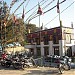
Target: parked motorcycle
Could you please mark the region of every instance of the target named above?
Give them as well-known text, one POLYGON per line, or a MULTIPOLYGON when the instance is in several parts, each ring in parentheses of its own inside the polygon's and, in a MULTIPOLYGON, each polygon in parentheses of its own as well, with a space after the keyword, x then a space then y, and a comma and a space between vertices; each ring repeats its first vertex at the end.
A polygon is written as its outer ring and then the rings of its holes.
POLYGON ((2 66, 7 68, 11 66, 12 61, 11 58, 7 57, 9 56, 7 54, 6 58, 1 58, 1 62, 0 60, 1 66, 2 66))

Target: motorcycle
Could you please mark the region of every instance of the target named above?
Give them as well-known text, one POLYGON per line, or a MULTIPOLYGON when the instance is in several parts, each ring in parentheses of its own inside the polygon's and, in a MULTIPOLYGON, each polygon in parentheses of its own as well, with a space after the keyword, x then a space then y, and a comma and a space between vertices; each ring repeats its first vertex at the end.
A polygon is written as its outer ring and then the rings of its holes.
POLYGON ((17 57, 13 59, 12 64, 15 69, 21 69, 19 68, 24 69, 24 60, 21 58, 17 57))

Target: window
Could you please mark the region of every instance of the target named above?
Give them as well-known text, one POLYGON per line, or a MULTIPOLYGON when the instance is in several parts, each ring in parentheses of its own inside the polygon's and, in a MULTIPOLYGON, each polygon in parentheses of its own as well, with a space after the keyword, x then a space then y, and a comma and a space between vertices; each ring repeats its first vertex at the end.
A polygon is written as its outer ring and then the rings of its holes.
POLYGON ((45 56, 49 55, 49 47, 44 47, 44 54, 45 56))
POLYGON ((66 43, 71 43, 71 35, 70 34, 66 34, 66 43))
POLYGON ((44 43, 45 45, 49 44, 49 37, 50 36, 46 35, 44 37, 44 43))
POLYGON ((59 55, 59 47, 54 47, 54 55, 59 55))
POLYGON ((38 38, 35 39, 37 45, 40 45, 40 39, 38 38))
POLYGON ((58 36, 57 35, 53 35, 53 44, 58 44, 59 42, 58 36))
POLYGON ((41 49, 39 48, 37 48, 37 56, 41 56, 41 49))

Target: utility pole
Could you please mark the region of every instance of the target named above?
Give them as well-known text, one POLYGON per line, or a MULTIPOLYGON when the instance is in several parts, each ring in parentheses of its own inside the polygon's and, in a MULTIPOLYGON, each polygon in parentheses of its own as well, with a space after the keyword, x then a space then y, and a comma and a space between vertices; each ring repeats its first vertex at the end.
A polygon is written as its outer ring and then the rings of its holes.
MULTIPOLYGON (((41 32, 40 21, 40 15, 42 15, 42 11, 40 6, 38 2, 38 9, 37 14, 39 14, 39 30, 40 28, 39 33, 39 37, 40 49, 41 51, 41 32)), ((42 65, 42 57, 41 59, 41 67, 42 65)))
POLYGON ((40 15, 42 15, 42 11, 40 6, 38 2, 38 9, 37 14, 39 14, 39 30, 40 28, 39 34, 39 38, 40 44, 41 46, 41 33, 40 22, 40 15))

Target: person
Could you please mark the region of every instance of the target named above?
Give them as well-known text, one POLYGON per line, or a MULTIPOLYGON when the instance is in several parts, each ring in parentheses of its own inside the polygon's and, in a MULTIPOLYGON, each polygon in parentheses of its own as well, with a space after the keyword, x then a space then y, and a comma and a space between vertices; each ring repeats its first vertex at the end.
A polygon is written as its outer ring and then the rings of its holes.
POLYGON ((67 57, 65 57, 66 59, 66 63, 68 66, 68 70, 72 69, 71 68, 71 58, 67 57))

